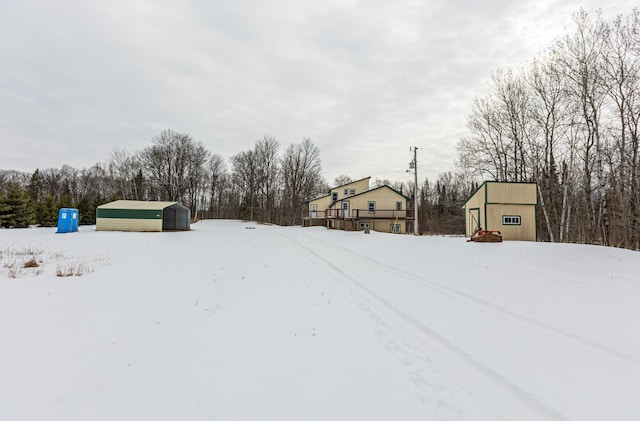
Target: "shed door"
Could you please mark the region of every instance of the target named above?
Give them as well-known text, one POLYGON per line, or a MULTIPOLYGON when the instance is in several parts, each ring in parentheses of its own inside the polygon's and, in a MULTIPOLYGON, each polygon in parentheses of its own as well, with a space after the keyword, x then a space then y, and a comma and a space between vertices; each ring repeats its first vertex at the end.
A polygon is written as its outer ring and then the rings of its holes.
POLYGON ((480 222, 480 217, 479 213, 480 213, 478 208, 472 208, 474 209, 469 209, 468 222, 468 227, 467 232, 470 237, 473 234, 475 230, 480 228, 481 227, 480 222))
POLYGON ((311 207, 311 216, 312 218, 316 218, 317 216, 317 204, 312 204, 311 207))

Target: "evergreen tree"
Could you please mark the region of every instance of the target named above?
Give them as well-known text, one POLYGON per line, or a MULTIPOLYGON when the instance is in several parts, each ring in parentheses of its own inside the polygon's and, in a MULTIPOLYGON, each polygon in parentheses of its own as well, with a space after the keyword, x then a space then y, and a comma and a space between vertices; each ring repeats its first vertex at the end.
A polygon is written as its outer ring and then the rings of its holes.
POLYGON ((60 199, 59 204, 58 204, 60 208, 72 208, 74 207, 72 198, 71 193, 67 190, 61 195, 60 199))
POLYGON ((83 196, 78 203, 77 206, 79 213, 79 223, 85 225, 92 225, 96 223, 96 211, 95 207, 92 203, 87 196, 83 196))
POLYGON ((6 196, 2 193, 4 192, 0 191, 0 227, 4 227, 4 215, 8 213, 9 207, 6 202, 6 196))
POLYGON ((15 227, 19 228, 23 227, 27 227, 34 222, 34 211, 28 193, 21 188, 19 184, 15 183, 11 185, 11 186, 3 201, 3 206, 0 206, 0 225, 6 228, 11 227, 15 227))
POLYGON ((56 226, 57 222, 58 210, 55 199, 51 196, 47 195, 37 204, 36 209, 36 223, 43 227, 51 227, 56 226))
POLYGON ((43 198, 45 189, 45 182, 43 176, 37 168, 34 173, 33 173, 29 182, 28 189, 29 195, 31 199, 34 204, 39 202, 43 198))

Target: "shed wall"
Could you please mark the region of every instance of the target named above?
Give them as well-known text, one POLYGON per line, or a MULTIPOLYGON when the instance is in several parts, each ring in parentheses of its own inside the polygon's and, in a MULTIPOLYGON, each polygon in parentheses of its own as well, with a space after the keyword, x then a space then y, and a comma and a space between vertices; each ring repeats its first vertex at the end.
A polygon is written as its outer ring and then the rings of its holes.
POLYGON ((137 209, 122 209, 102 208, 98 207, 96 213, 96 218, 134 219, 162 219, 163 215, 163 210, 137 209))
POLYGON ((536 184, 532 183, 514 183, 488 182, 485 185, 487 190, 486 197, 487 203, 498 203, 521 204, 537 204, 536 188, 536 184))
POLYGON ((148 231, 158 232, 162 232, 162 219, 134 219, 112 218, 96 218, 96 231, 137 231, 150 232, 148 231))
POLYGON ((479 223, 482 228, 487 229, 485 226, 485 220, 484 209, 486 189, 486 184, 483 184, 475 193, 472 197, 468 199, 465 205, 465 219, 466 223, 465 226, 466 236, 470 237, 479 223), (472 212, 469 210, 475 210, 472 212), (474 220, 476 217, 477 221, 474 220))
POLYGON ((536 232, 536 226, 535 205, 515 205, 489 204, 486 206, 487 218, 487 230, 497 230, 501 232, 504 240, 532 241, 536 241, 537 237, 536 232), (521 225, 502 225, 503 216, 520 216, 521 220, 521 225))
POLYGON ((173 205, 168 207, 163 210, 163 215, 162 230, 190 230, 190 210, 184 206, 177 204, 173 205))

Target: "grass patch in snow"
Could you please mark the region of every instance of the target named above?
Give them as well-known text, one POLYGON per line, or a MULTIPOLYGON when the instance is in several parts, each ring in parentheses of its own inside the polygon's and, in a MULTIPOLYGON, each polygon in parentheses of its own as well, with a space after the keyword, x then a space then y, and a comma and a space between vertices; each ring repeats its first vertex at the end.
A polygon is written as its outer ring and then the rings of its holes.
POLYGON ((23 267, 26 268, 36 268, 40 266, 36 259, 34 258, 32 258, 24 262, 23 267))
POLYGON ((94 267, 85 263, 69 262, 59 262, 56 267, 56 276, 60 277, 81 276, 86 273, 90 273, 94 271, 94 267))
POLYGON ((0 267, 8 278, 34 277, 43 274, 51 264, 55 264, 55 273, 58 277, 81 276, 85 274, 94 272, 96 264, 100 266, 107 264, 108 258, 93 257, 87 256, 80 258, 69 258, 59 251, 45 252, 44 250, 32 247, 24 247, 6 246, 0 248, 0 267))
POLYGON ((18 278, 26 276, 36 276, 43 272, 40 268, 42 260, 42 250, 32 247, 23 247, 19 248, 11 247, 0 248, 0 261, 5 271, 6 275, 10 278, 18 278))

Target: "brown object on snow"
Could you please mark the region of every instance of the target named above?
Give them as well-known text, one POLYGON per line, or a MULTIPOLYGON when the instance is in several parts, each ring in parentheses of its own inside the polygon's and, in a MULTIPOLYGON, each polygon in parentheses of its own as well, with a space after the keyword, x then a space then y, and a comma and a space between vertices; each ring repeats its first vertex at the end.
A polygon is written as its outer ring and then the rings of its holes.
POLYGON ((488 231, 481 228, 477 228, 473 233, 471 237, 468 241, 471 242, 502 242, 502 236, 500 231, 488 231))

